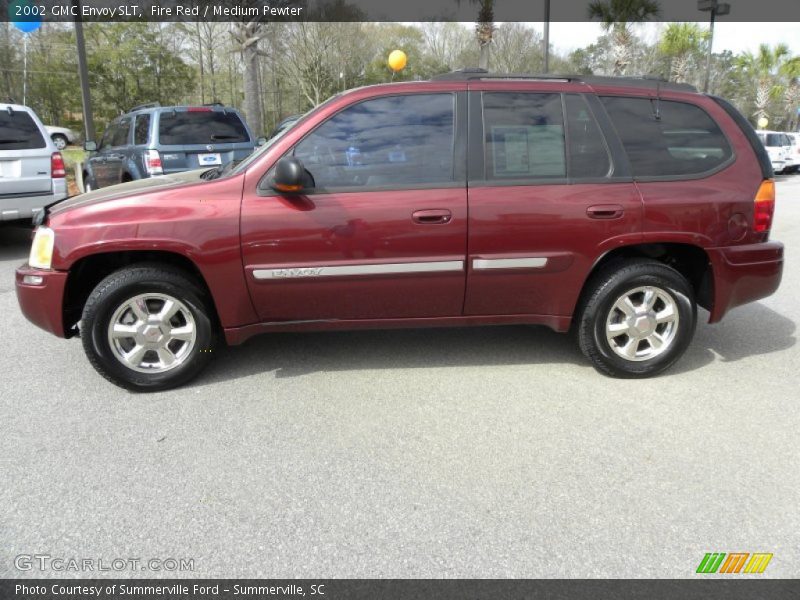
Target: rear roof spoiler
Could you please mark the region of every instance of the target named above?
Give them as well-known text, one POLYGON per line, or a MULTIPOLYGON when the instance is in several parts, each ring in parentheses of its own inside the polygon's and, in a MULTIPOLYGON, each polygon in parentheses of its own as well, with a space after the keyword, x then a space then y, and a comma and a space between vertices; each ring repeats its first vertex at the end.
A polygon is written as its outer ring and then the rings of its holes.
POLYGON ((749 142, 758 160, 762 173, 763 179, 772 179, 774 175, 769 155, 757 135, 753 127, 737 109, 728 101, 720 97, 709 95, 736 123, 749 142))

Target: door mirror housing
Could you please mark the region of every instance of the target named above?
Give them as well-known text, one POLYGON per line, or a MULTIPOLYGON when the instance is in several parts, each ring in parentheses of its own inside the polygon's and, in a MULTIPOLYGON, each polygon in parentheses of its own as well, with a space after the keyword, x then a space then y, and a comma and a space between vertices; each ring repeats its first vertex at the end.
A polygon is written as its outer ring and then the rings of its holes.
POLYGON ((258 137, 256 141, 256 146, 259 147, 264 145, 268 141, 266 137, 262 136, 260 137, 258 137))
POLYGON ((276 191, 282 193, 298 193, 305 189, 313 186, 308 185, 310 179, 302 162, 298 159, 292 156, 288 156, 280 159, 276 164, 274 177, 270 183, 270 187, 276 191))
POLYGON ((95 141, 94 141, 88 140, 90 141, 85 141, 83 145, 85 151, 90 152, 95 152, 97 149, 97 145, 95 141))

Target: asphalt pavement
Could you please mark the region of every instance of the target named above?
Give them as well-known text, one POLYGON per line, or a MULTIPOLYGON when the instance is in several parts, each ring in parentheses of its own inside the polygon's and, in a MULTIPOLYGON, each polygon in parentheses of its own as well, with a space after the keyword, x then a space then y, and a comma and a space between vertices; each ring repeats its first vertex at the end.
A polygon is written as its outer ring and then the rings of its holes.
POLYGON ((784 281, 774 297, 734 310, 719 325, 708 325, 703 311, 693 345, 667 375, 643 381, 614 380, 595 373, 569 338, 542 327, 514 326, 459 329, 276 334, 221 351, 206 373, 186 388, 151 395, 131 394, 106 382, 89 366, 78 340, 59 340, 28 323, 17 308, 12 271, 28 256, 29 232, 18 226, 0 225, 0 577, 80 576, 283 577, 691 577, 706 552, 768 552, 774 555, 763 577, 796 577, 800 568, 800 445, 800 353, 796 344, 800 291, 800 175, 780 177, 773 238, 786 243, 784 281), (96 571, 116 559, 143 561, 120 571, 96 571), (68 571, 71 558, 93 560, 95 571, 68 571))

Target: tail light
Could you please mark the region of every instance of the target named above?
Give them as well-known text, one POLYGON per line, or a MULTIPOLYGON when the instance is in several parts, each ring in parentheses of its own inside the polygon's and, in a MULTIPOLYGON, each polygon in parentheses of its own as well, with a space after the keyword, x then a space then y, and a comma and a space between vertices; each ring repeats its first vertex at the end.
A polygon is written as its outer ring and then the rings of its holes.
POLYGON ((147 150, 144 157, 146 171, 150 175, 159 175, 163 174, 163 168, 161 158, 159 152, 156 150, 147 150))
POLYGON ((765 179, 761 184, 756 194, 754 201, 754 231, 759 233, 770 231, 775 205, 775 182, 771 179, 765 179))
POLYGON ((62 178, 66 177, 66 169, 64 161, 62 156, 60 152, 53 152, 51 155, 51 178, 62 178))

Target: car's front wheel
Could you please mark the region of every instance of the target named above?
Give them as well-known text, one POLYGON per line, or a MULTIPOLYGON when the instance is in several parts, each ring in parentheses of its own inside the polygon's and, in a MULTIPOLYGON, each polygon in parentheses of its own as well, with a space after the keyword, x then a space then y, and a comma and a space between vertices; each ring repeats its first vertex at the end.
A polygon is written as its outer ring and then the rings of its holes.
POLYGON ((678 271, 660 262, 641 259, 637 259, 624 263, 619 263, 600 272, 590 284, 583 309, 579 316, 577 332, 580 348, 598 370, 609 375, 619 377, 647 377, 662 372, 676 362, 687 348, 693 336, 696 322, 696 305, 692 286, 678 271))
POLYGON ((99 283, 88 298, 82 314, 81 335, 84 349, 92 365, 105 377, 117 385, 136 391, 157 391, 184 384, 197 375, 210 359, 216 336, 212 314, 200 288, 181 272, 162 265, 133 266, 114 272, 99 283))

